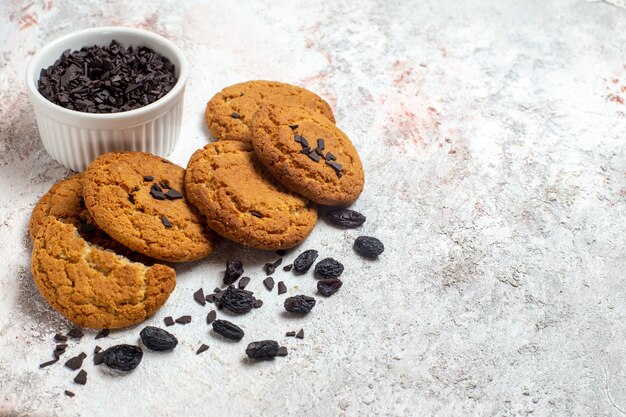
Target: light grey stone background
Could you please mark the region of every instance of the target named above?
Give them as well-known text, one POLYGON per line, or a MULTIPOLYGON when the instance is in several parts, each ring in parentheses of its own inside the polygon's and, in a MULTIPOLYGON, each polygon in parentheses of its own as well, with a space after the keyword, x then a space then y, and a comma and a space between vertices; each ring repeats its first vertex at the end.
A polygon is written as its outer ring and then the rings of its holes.
MULTIPOLYGON (((0 415, 73 416, 292 416, 620 416, 626 414, 626 244, 626 154, 624 150, 626 83, 626 11, 606 3, 580 0, 368 1, 111 1, 5 0, 0 8, 0 415), (320 299, 312 314, 299 320, 282 317, 282 297, 263 289, 261 265, 276 256, 228 244, 204 261, 178 267, 178 286, 167 305, 145 324, 160 324, 166 315, 193 314, 193 323, 172 328, 181 344, 169 354, 146 352, 141 366, 126 377, 113 377, 91 364, 95 331, 69 346, 65 359, 85 350, 88 382, 84 388, 71 382, 75 373, 59 364, 40 370, 38 364, 51 358, 54 332, 67 331, 69 324, 45 303, 32 283, 26 227, 33 204, 52 184, 70 174, 43 151, 22 80, 28 59, 42 45, 71 30, 101 25, 125 25, 145 28, 167 36, 184 49, 191 64, 182 137, 171 159, 184 166, 192 152, 209 141, 202 117, 205 102, 220 88, 247 79, 273 79, 300 84, 326 97, 335 109, 338 122, 360 151, 366 169, 367 187, 355 206, 369 218, 361 230, 339 231, 321 220, 307 242, 286 257, 289 262, 302 249, 314 248, 345 263, 344 286, 333 298, 320 299), (208 310, 192 302, 192 293, 202 285, 207 292, 220 283, 224 261, 241 257, 265 306, 237 320, 247 333, 239 345, 214 338, 203 320, 208 310), (274 337, 290 348, 289 357, 253 365, 243 359, 247 342, 274 337), (352 241, 360 234, 376 235, 387 245, 380 261, 367 262, 353 254, 352 241), (303 341, 283 338, 285 331, 305 328, 303 341), (201 342, 211 346, 203 355, 194 355, 201 342), (62 394, 65 388, 77 393, 73 399, 62 394)), ((274 279, 286 281, 290 293, 315 293, 313 276, 298 277, 279 271, 274 279)), ((100 346, 136 342, 141 325, 97 341, 100 346)))

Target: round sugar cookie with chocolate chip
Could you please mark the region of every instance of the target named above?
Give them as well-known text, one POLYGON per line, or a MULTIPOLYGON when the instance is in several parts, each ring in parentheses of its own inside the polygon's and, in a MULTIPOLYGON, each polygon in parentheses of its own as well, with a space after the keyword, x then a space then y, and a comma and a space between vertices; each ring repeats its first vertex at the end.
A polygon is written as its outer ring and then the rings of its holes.
POLYGON ((184 184, 185 169, 164 159, 150 154, 139 152, 115 152, 102 155, 91 163, 84 175, 83 188, 85 205, 98 226, 116 240, 133 250, 156 259, 173 262, 191 261, 203 258, 213 251, 220 239, 207 227, 201 215, 188 201, 185 195, 184 184))
POLYGON ((277 180, 293 191, 319 204, 334 206, 348 205, 357 199, 364 187, 364 174, 362 164, 358 154, 350 139, 333 123, 318 113, 306 107, 285 107, 273 104, 268 104, 257 111, 251 123, 253 148, 260 161, 277 180))
POLYGON ((300 243, 310 234, 317 220, 317 209, 302 197, 288 190, 278 183, 267 173, 254 154, 251 144, 237 141, 219 141, 214 142, 195 152, 188 163, 185 179, 185 185, 189 199, 206 217, 208 225, 219 234, 236 242, 256 248, 270 250, 290 248, 300 243))
POLYGON ((273 81, 256 80, 236 84, 225 88, 214 96, 207 104, 205 113, 206 123, 213 137, 219 140, 237 140, 247 142, 251 140, 249 125, 254 114, 264 103, 275 103, 283 105, 301 105, 316 111, 334 123, 335 119, 329 104, 317 95, 303 88, 284 83, 273 81))
POLYGON ((90 244, 82 238, 73 224, 62 222, 53 216, 49 216, 43 221, 38 223, 34 237, 31 268, 35 284, 42 295, 52 307, 77 325, 90 328, 119 328, 139 323, 151 315, 164 304, 176 285, 176 273, 171 267, 158 264, 149 267, 140 263, 134 263, 124 257, 90 244))
POLYGON ((81 236, 88 242, 113 251, 130 259, 137 262, 152 264, 153 260, 129 249, 113 239, 96 225, 86 207, 84 203, 82 182, 83 174, 79 173, 56 183, 38 202, 33 210, 29 224, 29 236, 33 242, 40 227, 51 217, 64 223, 71 224, 75 226, 81 236))

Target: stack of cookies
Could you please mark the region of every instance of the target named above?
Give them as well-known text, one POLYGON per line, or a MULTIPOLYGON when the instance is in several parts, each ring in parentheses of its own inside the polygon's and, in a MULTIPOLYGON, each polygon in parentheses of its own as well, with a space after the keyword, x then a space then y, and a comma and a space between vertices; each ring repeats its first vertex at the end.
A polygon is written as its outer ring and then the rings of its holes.
POLYGON ((206 218, 208 226, 219 234, 239 243, 261 249, 286 249, 301 243, 311 232, 317 220, 316 204, 343 206, 352 203, 360 194, 364 185, 364 174, 359 156, 348 137, 336 125, 331 108, 323 99, 308 90, 288 84, 270 81, 251 81, 227 87, 217 94, 208 102, 205 115, 209 131, 218 140, 193 153, 184 179, 188 198, 206 218))
POLYGON ((156 262, 185 262, 204 258, 218 246, 221 236, 251 247, 270 250, 291 248, 299 244, 310 234, 317 220, 317 205, 342 206, 352 203, 363 190, 364 174, 358 154, 348 137, 337 127, 330 106, 318 96, 302 88, 277 82, 252 81, 225 88, 210 100, 206 109, 206 120, 211 133, 218 140, 193 153, 186 169, 157 156, 139 152, 106 153, 93 161, 86 171, 59 182, 40 199, 32 214, 28 232, 33 242, 32 271, 38 290, 54 308, 79 326, 94 328, 118 328, 141 322, 165 303, 176 284, 176 273, 171 267, 156 262))

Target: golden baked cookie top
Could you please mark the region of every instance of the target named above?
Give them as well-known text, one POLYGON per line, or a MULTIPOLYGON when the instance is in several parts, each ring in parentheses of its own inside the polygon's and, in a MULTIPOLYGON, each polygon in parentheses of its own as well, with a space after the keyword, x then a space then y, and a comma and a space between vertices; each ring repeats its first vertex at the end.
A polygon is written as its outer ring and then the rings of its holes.
POLYGON ((254 114, 264 103, 275 103, 283 105, 289 104, 305 106, 315 110, 334 123, 335 119, 331 109, 327 102, 317 95, 303 88, 288 84, 274 81, 257 80, 236 84, 225 88, 215 95, 207 104, 205 115, 207 125, 212 135, 219 140, 237 140, 247 142, 251 140, 249 125, 254 114))
POLYGON ((97 225, 112 237, 124 245, 138 252, 157 259, 174 262, 180 262, 200 259, 208 255, 217 246, 219 239, 210 229, 206 228, 202 217, 194 207, 187 201, 184 188, 184 169, 162 158, 150 154, 138 152, 116 152, 102 155, 90 164, 84 175, 83 186, 85 204, 97 225))
POLYGON ((44 222, 40 223, 34 239, 31 268, 35 282, 42 295, 54 308, 74 323, 84 327, 95 328, 117 328, 139 323, 152 314, 165 303, 176 284, 176 274, 172 268, 159 264, 149 267, 139 263, 134 263, 125 258, 114 253, 89 244, 79 235, 74 225, 64 223, 53 217, 49 217, 44 222))
POLYGON ((364 187, 364 174, 362 164, 358 154, 351 141, 340 129, 327 119, 311 109, 302 106, 296 107, 292 106, 286 107, 269 103, 257 111, 251 123, 252 135, 252 144, 259 159, 275 178, 292 190, 317 203, 332 206, 348 205, 357 199, 364 187))
POLYGON ((214 142, 195 152, 188 163, 185 181, 189 199, 206 216, 209 226, 222 235, 236 242, 261 249, 281 249, 293 247, 301 242, 309 235, 317 220, 317 210, 307 200, 289 191, 278 183, 269 175, 258 161, 253 151, 251 144, 237 141, 220 141, 214 142))
POLYGON ((29 225, 29 237, 33 240, 42 224, 52 217, 62 222, 74 225, 82 237, 89 242, 114 251, 118 254, 129 258, 134 261, 152 264, 153 260, 130 250, 113 239, 96 225, 84 204, 82 180, 83 174, 79 173, 58 182, 40 199, 33 210, 29 225))

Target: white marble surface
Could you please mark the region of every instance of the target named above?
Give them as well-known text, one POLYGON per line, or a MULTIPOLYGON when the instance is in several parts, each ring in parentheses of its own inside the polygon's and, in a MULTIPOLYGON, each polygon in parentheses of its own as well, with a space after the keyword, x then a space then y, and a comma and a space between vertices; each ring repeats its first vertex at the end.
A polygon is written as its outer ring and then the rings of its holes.
MULTIPOLYGON (((110 1, 6 0, 0 3, 0 378, 0 415, 50 416, 182 416, 470 416, 620 416, 626 414, 626 219, 626 116, 626 11, 606 3, 580 0, 368 1, 110 1), (193 314, 193 323, 172 328, 181 344, 169 355, 146 352, 141 366, 126 377, 112 377, 86 360, 87 386, 73 384, 74 373, 59 364, 40 370, 38 364, 50 358, 54 333, 68 329, 68 323, 46 305, 32 283, 26 227, 33 204, 53 183, 70 174, 43 151, 22 80, 28 58, 44 43, 71 30, 98 25, 126 25, 146 28, 169 37, 187 52, 191 66, 182 139, 170 159, 184 166, 193 151, 209 141, 201 117, 206 100, 225 85, 249 79, 274 79, 301 84, 326 97, 335 109, 338 122, 359 148, 367 172, 367 187, 355 207, 369 217, 361 231, 340 231, 321 221, 304 246, 345 262, 344 286, 335 297, 320 300, 312 315, 295 321, 281 316, 283 298, 263 289, 260 265, 276 256, 229 245, 202 262, 178 267, 178 286, 167 305, 146 323, 159 325, 165 315, 193 314), (247 334, 240 344, 227 343, 211 336, 203 319, 208 309, 193 303, 192 293, 201 286, 209 291, 220 282, 223 265, 228 257, 242 258, 265 307, 238 319, 247 334), (291 348, 289 357, 251 365, 243 360, 246 343, 259 338, 276 338, 291 348), (388 248, 378 262, 366 262, 353 255, 351 243, 358 234, 376 235, 388 248), (285 339, 283 333, 304 327, 305 340, 285 339), (203 355, 194 355, 201 342, 211 346, 203 355), (65 388, 77 393, 73 399, 62 394, 65 388)), ((315 279, 276 273, 275 280, 284 279, 292 292, 314 293, 315 279)), ((99 345, 137 341, 139 327, 115 332, 99 345)), ((71 343, 65 357, 94 350, 93 331, 79 343, 71 343)))

